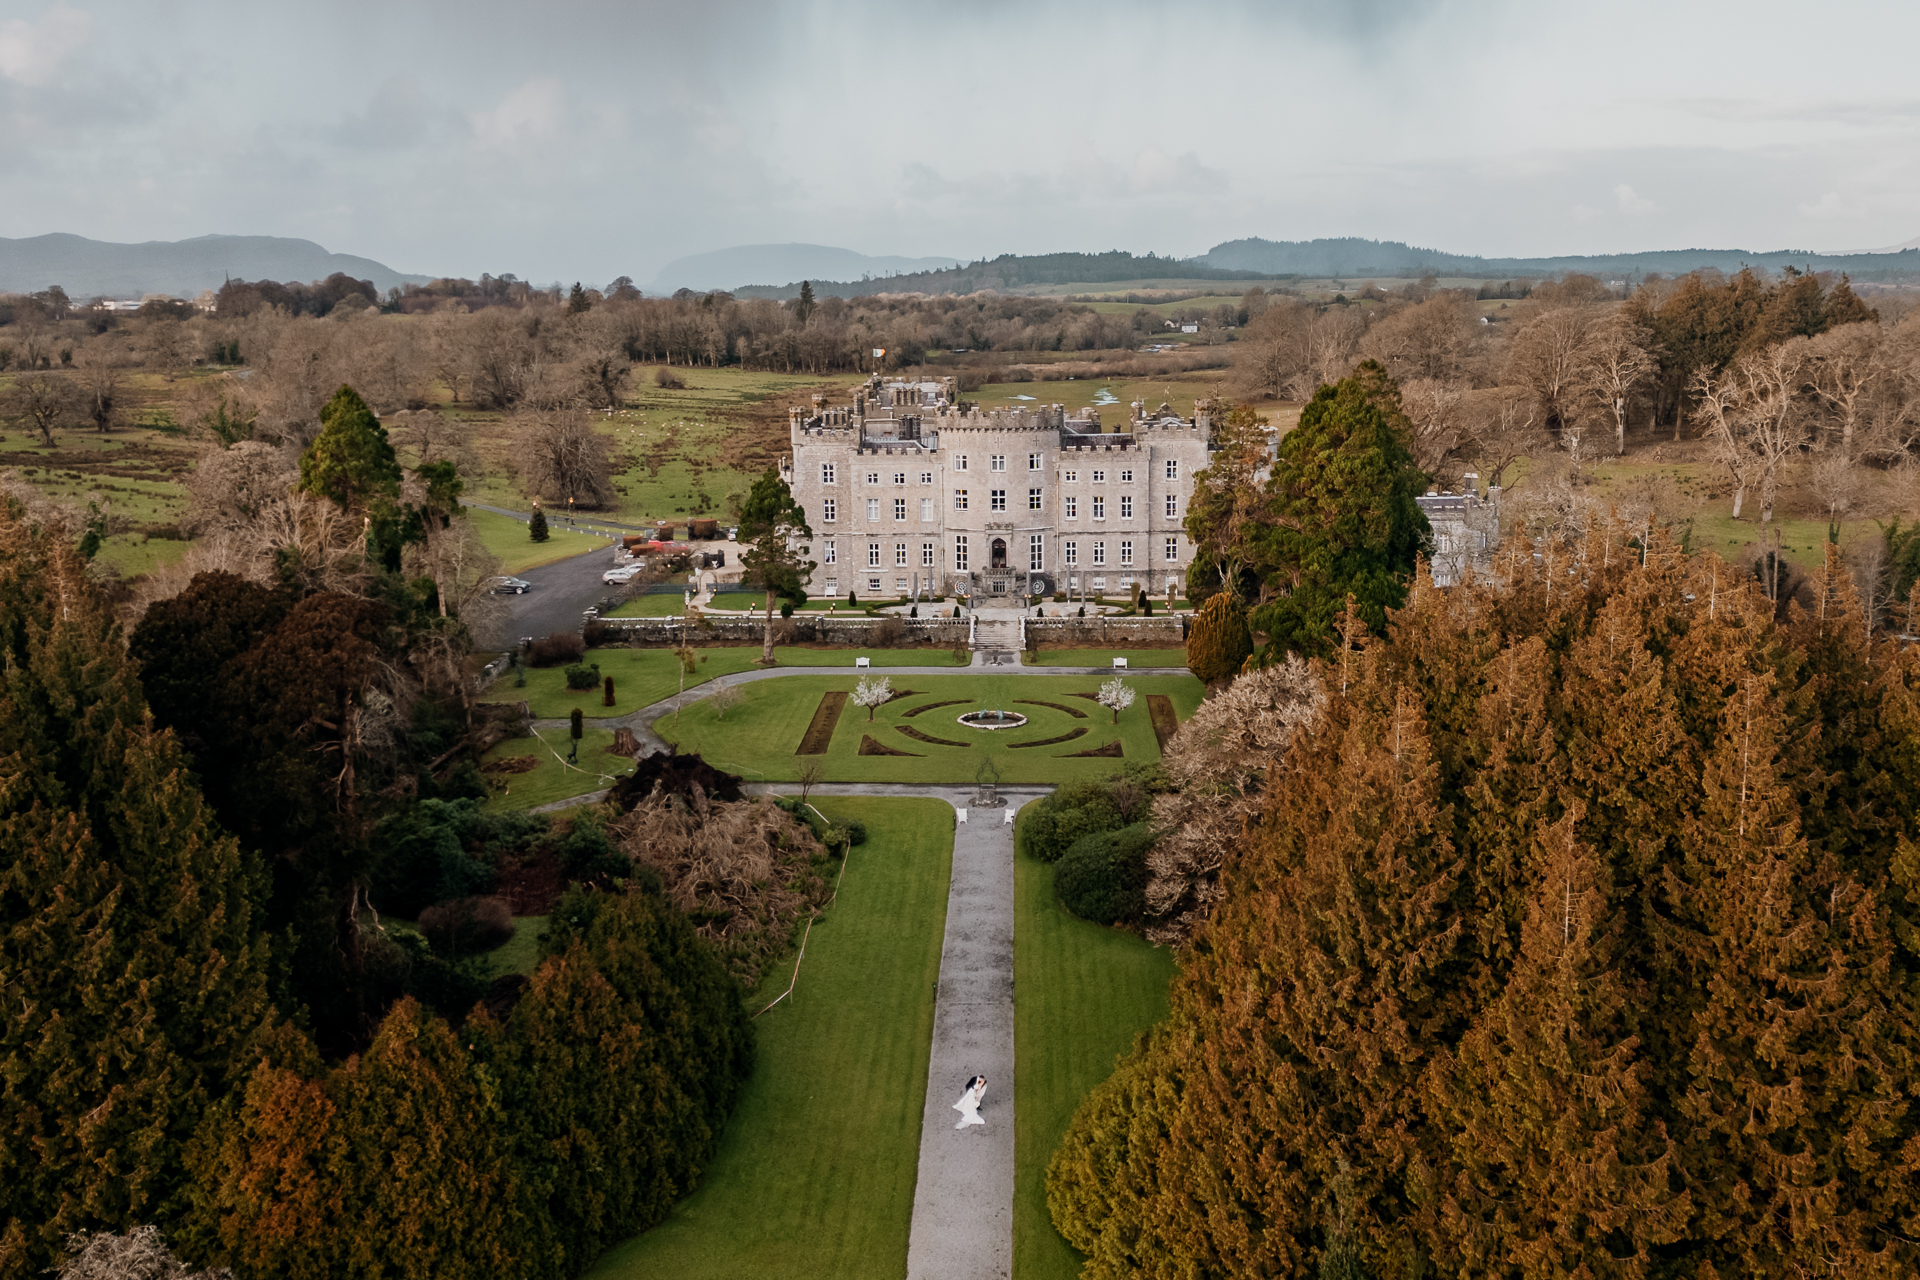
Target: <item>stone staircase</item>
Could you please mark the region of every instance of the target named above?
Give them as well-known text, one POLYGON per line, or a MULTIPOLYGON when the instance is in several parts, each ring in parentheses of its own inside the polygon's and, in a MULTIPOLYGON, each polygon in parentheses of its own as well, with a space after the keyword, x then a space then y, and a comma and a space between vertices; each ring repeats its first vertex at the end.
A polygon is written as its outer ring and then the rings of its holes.
POLYGON ((990 619, 982 617, 976 621, 972 648, 977 652, 984 651, 1015 653, 1021 648, 1021 626, 1018 618, 1006 619, 990 619))

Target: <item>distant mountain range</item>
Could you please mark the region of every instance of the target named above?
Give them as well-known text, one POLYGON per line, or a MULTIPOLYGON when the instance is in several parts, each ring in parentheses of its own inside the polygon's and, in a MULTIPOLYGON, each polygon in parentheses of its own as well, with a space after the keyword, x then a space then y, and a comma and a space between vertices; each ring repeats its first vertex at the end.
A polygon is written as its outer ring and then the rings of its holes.
POLYGON ((1920 250, 1911 243, 1888 251, 1846 254, 1822 254, 1794 250, 1759 252, 1735 249, 1693 249, 1602 255, 1531 258, 1486 258, 1446 253, 1396 242, 1346 238, 1283 242, 1252 238, 1223 243, 1191 261, 1216 268, 1295 276, 1337 278, 1447 276, 1481 278, 1581 273, 1627 279, 1653 273, 1676 275, 1706 268, 1734 272, 1744 267, 1774 271, 1786 266, 1848 272, 1861 279, 1877 273, 1920 273, 1920 250))
POLYGON ((1690 249, 1621 254, 1535 258, 1491 258, 1447 253, 1396 242, 1349 238, 1288 242, 1252 238, 1226 242, 1197 257, 1183 259, 1121 252, 1009 255, 951 267, 863 279, 819 271, 787 277, 761 276, 762 283, 734 287, 737 295, 783 299, 797 295, 801 279, 810 279, 816 294, 848 297, 890 292, 947 293, 1129 282, 1168 284, 1301 279, 1418 278, 1425 275, 1493 279, 1586 273, 1609 279, 1634 279, 1653 273, 1676 275, 1709 268, 1733 273, 1745 266, 1776 272, 1784 267, 1847 272, 1860 282, 1920 274, 1920 242, 1864 253, 1822 254, 1809 252, 1690 249))
POLYGON ((432 277, 400 273, 372 259, 333 253, 312 241, 280 237, 209 235, 181 241, 126 244, 98 241, 71 234, 56 233, 21 239, 0 238, 0 292, 27 293, 59 285, 77 302, 97 297, 136 298, 153 292, 191 298, 208 289, 217 290, 227 278, 312 282, 338 272, 372 282, 381 292, 407 282, 426 284, 432 277))
POLYGON ((955 266, 960 260, 953 257, 927 257, 871 256, 842 248, 800 243, 740 246, 684 257, 667 264, 646 288, 647 293, 664 296, 683 288, 699 291, 732 290, 748 285, 790 281, 794 283, 810 279, 858 281, 865 277, 887 277, 931 272, 955 266))

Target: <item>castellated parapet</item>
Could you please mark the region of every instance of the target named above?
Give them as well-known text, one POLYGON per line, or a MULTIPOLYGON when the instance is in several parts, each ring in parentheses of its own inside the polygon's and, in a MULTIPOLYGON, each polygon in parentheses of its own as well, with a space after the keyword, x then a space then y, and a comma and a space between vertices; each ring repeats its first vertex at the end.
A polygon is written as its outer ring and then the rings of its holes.
POLYGON ((1012 597, 1066 590, 1077 594, 1122 593, 1142 586, 1155 595, 1181 591, 1191 554, 1183 527, 1195 474, 1209 465, 1212 405, 1203 400, 1190 420, 1136 401, 1124 419, 1106 427, 1098 409, 1072 414, 1058 404, 985 409, 958 401, 954 381, 886 381, 876 374, 847 405, 829 406, 824 395, 790 411, 791 454, 781 467, 815 534, 811 556, 818 564, 808 590, 816 595, 1012 597))

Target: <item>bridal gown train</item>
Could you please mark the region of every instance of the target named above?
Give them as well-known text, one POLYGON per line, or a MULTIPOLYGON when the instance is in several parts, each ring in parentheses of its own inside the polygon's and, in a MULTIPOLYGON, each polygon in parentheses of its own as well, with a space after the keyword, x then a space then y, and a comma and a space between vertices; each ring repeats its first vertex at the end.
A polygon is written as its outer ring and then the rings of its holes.
POLYGON ((986 1121, 977 1113, 984 1091, 984 1085, 965 1089, 959 1100, 953 1105, 954 1109, 960 1112, 962 1117, 954 1128, 959 1129, 973 1125, 984 1125, 986 1121))

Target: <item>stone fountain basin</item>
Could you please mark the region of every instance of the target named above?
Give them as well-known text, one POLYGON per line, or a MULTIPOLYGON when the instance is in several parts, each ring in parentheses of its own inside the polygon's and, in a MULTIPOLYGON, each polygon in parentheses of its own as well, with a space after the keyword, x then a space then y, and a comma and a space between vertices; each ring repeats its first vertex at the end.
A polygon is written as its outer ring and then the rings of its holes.
POLYGON ((1020 728, 1028 723, 1028 718, 1020 713, 1008 712, 973 711, 957 716, 957 722, 969 728, 989 731, 1020 728), (997 716, 999 718, 987 719, 982 717, 997 716))

